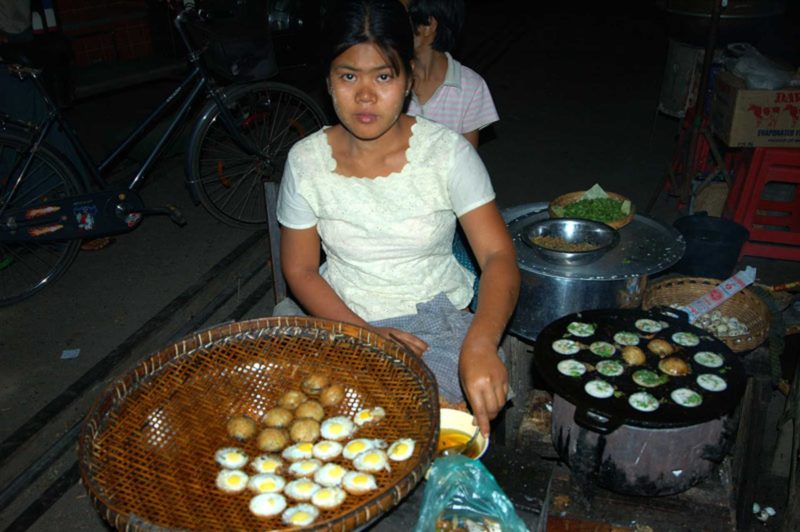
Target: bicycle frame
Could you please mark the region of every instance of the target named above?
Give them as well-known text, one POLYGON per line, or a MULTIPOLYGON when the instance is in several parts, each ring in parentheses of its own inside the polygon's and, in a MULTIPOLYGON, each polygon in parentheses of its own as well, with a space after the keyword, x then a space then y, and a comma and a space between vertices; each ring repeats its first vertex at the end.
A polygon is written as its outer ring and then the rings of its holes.
POLYGON ((193 10, 185 9, 175 18, 175 26, 189 53, 190 71, 177 88, 128 135, 101 163, 95 164, 75 132, 64 119, 54 102, 50 99, 40 81, 37 70, 17 67, 16 74, 30 76, 46 105, 47 115, 39 124, 33 125, 9 121, 33 134, 31 142, 18 162, 24 161, 11 186, 6 189, 0 209, 0 218, 6 214, 6 210, 19 186, 26 176, 34 155, 55 125, 61 128, 74 148, 84 167, 89 170, 92 180, 101 191, 40 204, 34 209, 20 209, 5 224, 6 231, 0 230, 0 237, 3 241, 48 240, 62 240, 76 238, 91 238, 130 231, 137 227, 143 214, 171 214, 165 210, 145 209, 143 202, 136 192, 166 145, 178 127, 187 117, 200 95, 204 93, 219 107, 221 120, 236 144, 248 155, 268 159, 256 146, 239 131, 223 100, 222 94, 214 85, 200 58, 200 54, 192 45, 183 27, 193 10), (179 109, 126 187, 111 186, 103 176, 117 160, 139 142, 180 98, 184 98, 179 109), (71 213, 80 208, 85 210, 89 204, 92 210, 93 222, 89 228, 64 223, 64 212, 71 213))

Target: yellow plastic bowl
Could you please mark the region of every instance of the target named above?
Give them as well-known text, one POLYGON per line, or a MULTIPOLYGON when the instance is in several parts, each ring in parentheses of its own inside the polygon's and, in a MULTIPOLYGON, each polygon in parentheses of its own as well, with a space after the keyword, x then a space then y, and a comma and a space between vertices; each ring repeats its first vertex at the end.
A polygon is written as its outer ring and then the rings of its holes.
MULTIPOLYGON (((473 423, 474 415, 458 410, 444 408, 440 410, 440 442, 443 437, 447 437, 448 431, 457 431, 464 434, 467 438, 471 436, 477 428, 473 423)), ((479 460, 486 452, 489 446, 489 439, 479 433, 473 446, 480 450, 472 457, 479 460)))

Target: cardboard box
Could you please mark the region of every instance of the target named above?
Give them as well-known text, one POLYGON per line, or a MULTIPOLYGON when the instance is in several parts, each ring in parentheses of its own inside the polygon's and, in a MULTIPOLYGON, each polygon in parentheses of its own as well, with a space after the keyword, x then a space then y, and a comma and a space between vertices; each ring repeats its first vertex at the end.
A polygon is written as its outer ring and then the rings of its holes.
POLYGON ((717 78, 711 113, 711 128, 729 147, 800 147, 800 89, 764 90, 747 89, 745 81, 727 71, 722 71, 717 78))

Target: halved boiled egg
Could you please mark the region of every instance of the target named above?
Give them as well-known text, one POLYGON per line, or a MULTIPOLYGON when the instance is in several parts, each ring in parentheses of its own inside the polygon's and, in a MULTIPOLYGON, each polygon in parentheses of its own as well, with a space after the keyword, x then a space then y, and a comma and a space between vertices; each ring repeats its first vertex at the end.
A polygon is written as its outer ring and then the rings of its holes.
POLYGON ((243 491, 247 486, 249 476, 241 470, 222 469, 218 474, 216 480, 217 487, 222 490, 229 493, 237 493, 243 491))
POLYGON ((405 438, 401 438, 390 445, 387 451, 388 456, 391 460, 401 462, 399 461, 404 461, 411 457, 414 452, 415 446, 415 442, 413 439, 405 438))
POLYGON ((238 448, 230 447, 219 449, 215 454, 215 461, 221 466, 228 469, 239 469, 248 463, 248 455, 242 450, 238 448))

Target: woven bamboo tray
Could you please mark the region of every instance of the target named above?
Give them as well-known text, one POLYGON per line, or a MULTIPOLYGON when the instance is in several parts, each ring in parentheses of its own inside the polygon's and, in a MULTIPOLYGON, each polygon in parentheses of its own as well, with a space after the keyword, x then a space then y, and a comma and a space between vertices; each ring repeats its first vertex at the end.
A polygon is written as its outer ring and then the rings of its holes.
MULTIPOLYGON (((107 388, 97 401, 81 427, 79 452, 82 480, 100 514, 117 529, 255 530, 283 528, 280 518, 258 518, 247 509, 252 493, 225 494, 214 483, 219 469, 213 456, 219 448, 233 446, 243 448, 251 458, 261 454, 252 439, 241 444, 227 436, 226 421, 233 415, 246 414, 257 420, 289 389, 299 389, 303 379, 312 373, 324 373, 347 390, 345 400, 338 407, 326 410, 326 417, 355 414, 359 409, 383 406, 387 418, 359 429, 357 437, 380 438, 390 442, 404 436, 416 440, 416 448, 410 460, 392 463, 391 472, 376 473, 378 490, 362 496, 350 495, 336 510, 323 510, 310 529, 347 530, 365 525, 395 505, 419 482, 432 461, 440 429, 436 380, 421 360, 393 343, 358 327, 329 321, 298 317, 262 319, 220 326, 189 337, 158 352, 107 388)), ((341 457, 335 461, 352 470, 352 464, 341 457)))
MULTIPOLYGON (((747 326, 749 333, 745 335, 719 337, 733 352, 742 352, 754 349, 764 342, 769 332, 770 320, 769 310, 766 304, 750 290, 744 289, 717 308, 724 316, 735 317, 747 326)), ((668 306, 672 304, 686 305, 704 295, 722 282, 716 279, 696 277, 676 277, 653 282, 646 290, 642 302, 642 308, 646 310, 656 306, 668 306)))
MULTIPOLYGON (((548 207, 548 211, 551 218, 561 218, 554 212, 553 207, 562 207, 580 200, 586 191, 576 191, 559 196, 550 202, 548 207)), ((633 204, 631 202, 631 209, 629 215, 623 218, 605 223, 609 226, 615 229, 619 229, 630 223, 634 219, 635 211, 633 204)), ((629 200, 629 198, 613 192, 606 192, 609 198, 621 201, 629 200)))

